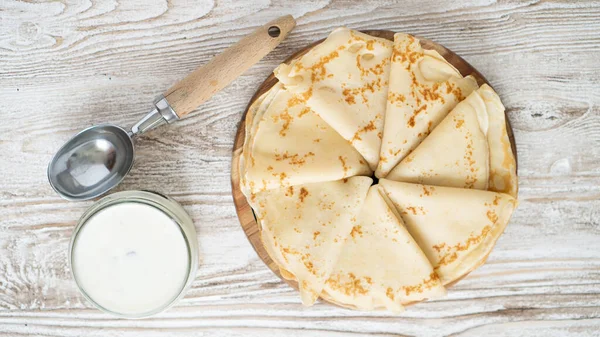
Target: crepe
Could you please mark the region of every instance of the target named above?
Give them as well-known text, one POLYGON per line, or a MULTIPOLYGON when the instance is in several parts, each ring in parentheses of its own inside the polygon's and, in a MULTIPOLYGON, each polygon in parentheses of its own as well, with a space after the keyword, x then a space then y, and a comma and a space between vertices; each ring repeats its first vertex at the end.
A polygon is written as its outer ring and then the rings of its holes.
POLYGON ((307 106, 299 95, 293 95, 279 84, 271 89, 274 93, 267 108, 260 115, 260 120, 254 128, 253 134, 246 149, 244 190, 251 194, 268 189, 324 181, 332 181, 356 175, 370 175, 372 172, 363 157, 345 140, 307 106))
POLYGON ((286 89, 307 99, 307 105, 337 131, 342 137, 350 142, 366 160, 374 171, 377 165, 381 143, 387 94, 389 71, 389 62, 392 49, 391 41, 374 37, 346 28, 338 28, 331 33, 326 40, 313 48, 307 53, 290 64, 282 64, 275 71, 275 75, 284 85, 286 89))
POLYGON ((397 33, 394 38, 394 48, 392 56, 385 122, 379 163, 375 175, 380 178, 384 177, 428 135, 441 121, 455 105, 469 95, 478 86, 475 80, 471 75, 463 78, 459 71, 446 61, 440 54, 433 50, 424 50, 421 46, 419 40, 410 35, 397 33))
POLYGON ((330 277, 327 281, 324 290, 328 298, 337 303, 363 310, 372 310, 381 307, 395 312, 402 311, 404 304, 445 295, 445 290, 427 258, 404 227, 401 218, 394 214, 393 206, 389 207, 379 190, 379 185, 370 188, 365 202, 350 235, 346 240, 341 255, 330 277))
POLYGON ((479 190, 432 186, 391 181, 386 179, 380 179, 380 184, 399 212, 409 232, 428 258, 444 285, 455 281, 483 263, 507 224, 517 201, 507 194, 479 190))
POLYGON ((270 90, 275 91, 268 106, 260 116, 260 120, 254 129, 252 138, 245 150, 247 156, 245 162, 245 190, 251 193, 256 193, 262 190, 308 183, 337 180, 356 175, 370 175, 372 171, 361 155, 345 140, 326 123, 310 109, 306 106, 301 97, 293 95, 278 84, 270 90))
POLYGON ((497 94, 487 84, 479 88, 473 76, 464 77, 436 51, 423 49, 418 39, 406 34, 396 34, 394 43, 344 28, 333 30, 327 39, 290 63, 281 65, 273 72, 280 81, 251 105, 246 118, 246 137, 240 161, 240 186, 255 214, 263 247, 285 279, 297 281, 303 303, 311 306, 319 297, 344 307, 365 310, 387 309, 398 313, 406 305, 445 294, 445 286, 452 285, 484 262, 505 228, 516 205, 517 185, 516 164, 507 130, 504 109, 497 94), (371 187, 374 170, 380 184, 371 187))
POLYGON ((490 169, 488 189, 494 191, 508 194, 516 198, 518 191, 518 184, 516 170, 516 162, 508 135, 505 117, 505 109, 499 97, 491 87, 484 85, 478 92, 485 103, 489 118, 489 124, 487 136, 489 147, 490 156, 489 160, 490 164, 490 169))
POLYGON ((250 197, 251 193, 248 182, 246 178, 246 167, 248 162, 250 162, 251 152, 251 145, 253 144, 255 136, 255 131, 262 116, 269 106, 276 93, 281 89, 282 85, 278 84, 273 87, 273 88, 262 95, 250 106, 245 117, 245 139, 239 161, 240 183, 240 188, 246 197, 250 197))
POLYGON ((267 250, 286 275, 292 274, 298 282, 302 301, 306 305, 312 305, 319 296, 340 254, 344 240, 350 234, 366 196, 368 189, 372 182, 371 178, 359 176, 336 181, 301 185, 264 191, 257 194, 251 203, 261 227, 262 238, 267 250))
POLYGON ((488 186, 490 150, 488 144, 488 126, 493 114, 504 113, 497 109, 488 110, 486 102, 481 95, 485 92, 493 90, 488 86, 484 86, 470 94, 466 99, 459 103, 425 139, 388 174, 387 179, 399 181, 441 186, 471 188, 486 190, 488 186))

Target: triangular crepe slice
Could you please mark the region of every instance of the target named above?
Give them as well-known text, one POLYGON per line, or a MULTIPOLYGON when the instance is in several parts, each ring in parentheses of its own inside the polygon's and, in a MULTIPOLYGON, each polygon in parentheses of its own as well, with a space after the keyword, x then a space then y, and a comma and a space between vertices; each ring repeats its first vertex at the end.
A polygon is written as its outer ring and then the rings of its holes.
POLYGON ((244 152, 248 152, 250 151, 245 151, 246 147, 250 145, 251 143, 250 139, 255 135, 255 131, 258 125, 261 120, 264 113, 268 108, 276 95, 282 89, 282 85, 280 83, 276 83, 270 90, 266 92, 258 98, 255 101, 250 107, 245 118, 245 133, 244 152))
POLYGON ((433 50, 424 50, 421 46, 419 40, 410 35, 395 33, 394 49, 391 59, 390 79, 384 130, 379 163, 376 173, 376 177, 384 177, 432 131, 456 104, 478 87, 474 78, 470 76, 463 78, 459 71, 446 61, 440 54, 433 50))
POLYGON ((247 156, 245 166, 245 180, 251 193, 256 193, 262 190, 308 183, 337 180, 356 175, 370 175, 372 172, 363 157, 344 139, 308 107, 298 95, 294 95, 284 89, 280 89, 271 100, 269 105, 263 113, 246 150, 247 156))
POLYGON ((391 41, 374 37, 346 28, 338 28, 331 33, 325 41, 314 47, 307 53, 289 65, 283 63, 275 71, 275 75, 288 90, 307 98, 307 105, 312 109, 358 150, 374 170, 377 165, 382 136, 389 74, 389 61, 392 49, 391 41))
POLYGON ((346 240, 340 257, 323 291, 335 302, 363 310, 374 310, 380 305, 389 310, 397 312, 403 310, 403 304, 439 297, 445 295, 445 290, 427 258, 405 228, 400 217, 394 213, 393 205, 389 207, 379 190, 379 186, 375 185, 370 188, 365 202, 350 235, 346 240))
POLYGON ((428 258, 444 285, 457 280, 485 262, 495 243, 504 230, 517 202, 510 195, 487 191, 434 186, 396 182, 381 178, 380 184, 399 212, 409 232, 428 258))
POLYGON ((272 233, 268 227, 263 227, 261 221, 257 219, 257 223, 260 229, 260 239, 265 250, 269 256, 275 263, 279 269, 281 276, 289 280, 296 280, 295 276, 285 268, 289 268, 285 262, 281 251, 275 249, 274 238, 272 233))
POLYGON ((489 190, 499 192, 506 193, 516 198, 518 190, 518 184, 516 170, 516 161, 511 147, 511 143, 508 136, 504 111, 505 109, 499 97, 491 87, 484 85, 478 92, 481 97, 484 101, 489 116, 488 139, 490 158, 489 190))
POLYGON ((264 191, 257 194, 252 204, 265 236, 263 240, 274 259, 284 270, 294 275, 298 282, 302 301, 306 305, 312 305, 319 296, 340 254, 344 240, 350 233, 367 194, 368 189, 372 182, 371 178, 358 176, 336 181, 308 184, 264 191))
POLYGON ((489 176, 489 149, 487 137, 490 114, 497 113, 503 113, 503 111, 488 111, 486 103, 482 96, 482 92, 490 87, 486 85, 472 93, 464 100, 458 104, 426 138, 388 174, 387 179, 399 181, 441 186, 482 189, 483 191, 487 188, 489 176))
POLYGON ((240 183, 240 188, 244 194, 248 197, 250 196, 251 192, 246 179, 246 167, 248 162, 249 162, 251 150, 251 145, 253 142, 255 131, 262 116, 269 106, 274 96, 281 90, 282 86, 281 84, 277 84, 258 98, 255 101, 248 110, 245 119, 245 139, 239 161, 240 183))

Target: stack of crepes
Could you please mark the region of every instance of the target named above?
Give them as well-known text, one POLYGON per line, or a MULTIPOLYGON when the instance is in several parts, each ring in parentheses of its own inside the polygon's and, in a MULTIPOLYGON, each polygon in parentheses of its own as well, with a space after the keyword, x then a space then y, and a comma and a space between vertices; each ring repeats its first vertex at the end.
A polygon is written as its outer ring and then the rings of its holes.
POLYGON ((246 137, 240 164, 241 187, 255 213, 264 246, 284 277, 298 282, 302 303, 311 306, 319 297, 346 307, 363 310, 384 309, 399 312, 408 304, 445 295, 445 286, 454 283, 484 262, 505 228, 516 205, 517 187, 516 165, 506 127, 504 108, 497 94, 487 84, 480 87, 472 76, 464 77, 436 51, 423 49, 418 39, 408 34, 396 34, 393 42, 344 28, 333 30, 326 40, 289 64, 282 64, 274 71, 279 82, 252 105, 246 118, 246 137), (374 185, 373 175, 380 180, 374 185))

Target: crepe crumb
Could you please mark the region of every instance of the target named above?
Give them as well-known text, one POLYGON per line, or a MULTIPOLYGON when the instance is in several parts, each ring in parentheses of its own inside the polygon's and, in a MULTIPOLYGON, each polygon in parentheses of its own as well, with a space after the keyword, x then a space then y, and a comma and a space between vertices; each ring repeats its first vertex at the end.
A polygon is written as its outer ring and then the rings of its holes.
MULTIPOLYGON (((287 247, 282 247, 281 249, 282 255, 286 263, 289 263, 288 255, 299 255, 300 253, 299 251, 293 248, 287 247)), ((277 244, 276 245, 277 247, 277 244)))
POLYGON ((465 120, 461 119, 456 120, 455 118, 456 123, 455 127, 458 128, 462 127, 464 123, 464 121, 465 120))
MULTIPOLYGON (((311 81, 314 83, 323 80, 327 75, 327 70, 325 65, 340 56, 337 50, 332 52, 327 55, 320 58, 319 61, 314 64, 308 68, 311 72, 311 81)), ((299 68, 302 66, 301 63, 299 68)), ((298 66, 298 63, 295 64, 298 66)))
POLYGON ((363 54, 356 54, 356 66, 360 72, 362 77, 368 76, 369 74, 378 75, 382 75, 386 71, 387 67, 386 67, 390 59, 385 58, 381 60, 378 64, 366 67, 363 66, 361 60, 369 61, 375 56, 371 53, 365 53, 363 54))
POLYGON ((413 111, 413 115, 410 118, 407 124, 408 124, 409 127, 415 127, 416 124, 415 119, 419 114, 427 108, 427 104, 424 104, 417 109, 413 111))
MULTIPOLYGON (((328 210, 332 210, 335 203, 334 201, 328 202, 327 202, 320 200, 318 203, 319 208, 323 211, 328 210)), ((331 222, 328 223, 331 224, 331 222)))
POLYGON ((456 99, 456 100, 460 102, 461 101, 465 98, 464 97, 462 93, 462 90, 458 87, 456 87, 452 92, 456 99))
POLYGON ((497 205, 495 206, 499 205, 500 196, 495 196, 494 198, 493 205, 497 205))
POLYGON ((407 213, 409 212, 413 214, 414 215, 425 215, 426 213, 426 212, 423 207, 419 206, 420 207, 409 206, 411 207, 406 207, 407 212, 402 212, 405 214, 409 214, 407 213))
POLYGON ((464 165, 466 166, 467 171, 469 171, 473 174, 467 175, 465 181, 465 188, 473 188, 478 179, 476 174, 480 169, 476 166, 476 162, 473 158, 473 147, 474 149, 472 134, 468 131, 466 137, 468 139, 468 143, 466 152, 464 158, 463 156, 464 161, 464 165))
POLYGON ((387 99, 390 104, 393 104, 399 107, 401 104, 402 103, 406 102, 406 98, 405 95, 398 93, 397 93, 390 91, 388 94, 388 99, 387 99))
POLYGON ((302 98, 303 98, 305 102, 309 100, 312 96, 312 86, 310 89, 302 94, 302 98))
MULTIPOLYGON (((283 181, 287 178, 287 174, 284 172, 280 173, 274 173, 273 176, 278 177, 279 177, 280 181, 280 182, 283 186, 283 181)), ((265 185, 266 187, 266 184, 265 185)))
POLYGON ((282 154, 275 154, 275 160, 278 161, 286 161, 291 165, 299 166, 303 166, 306 162, 307 158, 315 156, 315 153, 311 152, 309 152, 303 155, 297 154, 291 154, 287 151, 286 151, 282 154))
POLYGON ((351 296, 364 295, 368 293, 370 283, 365 278, 361 279, 356 277, 353 273, 349 273, 345 276, 338 274, 329 278, 326 283, 335 291, 338 291, 346 295, 351 296))
POLYGON ((353 227, 351 233, 349 234, 353 237, 351 238, 356 238, 356 236, 361 236, 361 238, 363 234, 362 229, 363 228, 359 225, 353 227))
POLYGON ((294 118, 289 113, 289 109, 286 108, 283 112, 278 115, 273 116, 272 118, 274 123, 278 123, 281 119, 283 122, 283 124, 279 133, 283 138, 287 135, 287 131, 290 125, 294 118))
POLYGON ((356 97, 360 97, 363 103, 368 103, 367 92, 375 93, 375 91, 381 89, 383 85, 381 78, 378 78, 366 83, 360 87, 354 88, 345 88, 342 92, 343 97, 344 95, 344 99, 349 105, 356 104, 356 97))
POLYGON ((342 167, 344 171, 344 177, 346 177, 350 168, 346 165, 346 162, 344 157, 342 156, 340 156, 338 157, 342 165, 342 167))
POLYGON ((304 202, 305 198, 309 195, 309 193, 303 186, 300 190, 300 192, 299 196, 300 202, 304 202))
POLYGON ((445 100, 443 96, 439 93, 439 83, 435 83, 432 87, 422 86, 422 88, 419 92, 425 101, 430 101, 430 102, 439 100, 442 104, 445 104, 445 100))
POLYGON ((356 103, 354 96, 351 90, 346 88, 346 89, 343 90, 342 93, 347 104, 352 105, 356 103))
POLYGON ((386 291, 386 296, 392 300, 393 301, 394 301, 395 295, 393 289, 390 287, 388 287, 386 291))
POLYGON ((398 62, 403 63, 407 61, 407 59, 406 54, 405 54, 396 46, 394 46, 392 53, 391 60, 392 58, 392 62, 398 62))
POLYGON ((437 246, 444 252, 439 251, 440 258, 438 263, 435 269, 438 269, 442 266, 447 265, 455 261, 458 257, 458 252, 465 251, 469 249, 473 245, 479 244, 481 242, 485 239, 491 230, 491 226, 488 225, 483 228, 481 233, 475 236, 473 235, 470 236, 465 243, 458 243, 454 246, 442 245, 437 246))
POLYGON ((351 140, 351 142, 354 142, 356 140, 362 140, 362 138, 360 136, 360 134, 365 133, 371 131, 373 131, 377 129, 374 123, 374 121, 370 121, 368 124, 357 131, 351 140))
POLYGON ((435 191, 435 187, 431 186, 422 185, 423 193, 419 195, 421 196, 419 197, 427 196, 431 196, 434 191, 435 191))
POLYGON ((309 113, 310 111, 311 113, 311 109, 307 107, 306 107, 302 109, 298 115, 299 118, 303 117, 304 115, 309 113))
POLYGON ((289 196, 288 197, 293 195, 294 193, 294 188, 293 186, 289 186, 286 191, 285 196, 289 196))
MULTIPOLYGON (((267 181, 264 179, 262 179, 262 185, 263 185, 261 189, 261 191, 266 191, 267 189, 267 185, 268 187, 267 181)), ((275 173, 274 175, 276 176, 275 173)))
POLYGON ((424 136, 428 136, 431 133, 432 129, 432 121, 429 121, 427 126, 427 130, 425 131, 424 136))
POLYGON ((433 248, 438 252, 439 252, 447 245, 444 243, 442 243, 438 245, 433 245, 433 248))
POLYGON ((498 221, 498 216, 495 211, 491 210, 488 210, 486 214, 489 220, 494 224, 498 221))
MULTIPOLYGON (((308 253, 304 254, 302 254, 301 259, 302 262, 307 270, 312 274, 316 276, 317 274, 316 270, 311 260, 311 255, 308 253)), ((307 248, 308 250, 308 247, 304 247, 307 248)))
POLYGON ((438 275, 434 272, 430 274, 428 278, 423 280, 421 284, 410 286, 406 286, 402 287, 402 289, 405 293, 406 296, 409 296, 411 293, 416 292, 421 293, 425 290, 428 290, 440 283, 440 280, 438 275))

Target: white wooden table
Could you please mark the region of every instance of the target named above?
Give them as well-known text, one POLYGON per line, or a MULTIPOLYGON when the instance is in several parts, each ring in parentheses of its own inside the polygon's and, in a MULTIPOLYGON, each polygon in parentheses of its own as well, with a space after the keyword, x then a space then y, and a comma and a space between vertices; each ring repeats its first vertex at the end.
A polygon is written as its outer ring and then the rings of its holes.
POLYGON ((60 0, 43 2, 0 0, 0 275, 0 336, 199 336, 330 335, 503 336, 600 336, 600 1, 399 1, 308 1, 60 0), (518 146, 520 185, 520 206, 487 263, 451 290, 447 299, 415 305, 399 317, 382 313, 359 313, 321 304, 311 308, 301 307, 297 294, 272 274, 256 256, 238 224, 230 193, 230 160, 234 134, 245 106, 256 88, 276 65, 298 48, 323 37, 340 24, 359 29, 387 29, 417 34, 443 44, 467 59, 490 80, 506 104, 518 146), (198 110, 197 116, 141 137, 136 165, 119 189, 150 189, 170 195, 183 204, 195 221, 201 249, 201 264, 192 288, 177 306, 153 319, 117 320, 92 308, 78 293, 67 266, 67 247, 75 222, 91 202, 68 202, 59 198, 46 183, 46 164, 63 142, 80 129, 103 121, 129 126, 148 110, 152 99, 177 80, 261 24, 288 12, 296 17, 299 25, 278 49, 198 110))

